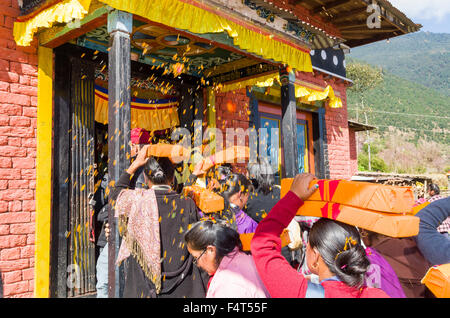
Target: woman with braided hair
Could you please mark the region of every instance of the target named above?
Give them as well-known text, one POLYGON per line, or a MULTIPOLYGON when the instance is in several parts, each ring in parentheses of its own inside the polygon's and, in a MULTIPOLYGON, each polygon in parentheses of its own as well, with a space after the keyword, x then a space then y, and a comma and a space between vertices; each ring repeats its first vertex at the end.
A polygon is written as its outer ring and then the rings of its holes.
POLYGON ((320 284, 314 284, 308 281, 304 276, 293 269, 281 254, 281 241, 280 236, 284 228, 286 228, 302 204, 316 189, 315 187, 309 188, 309 184, 315 177, 311 174, 300 174, 295 177, 290 190, 273 208, 267 216, 259 223, 252 241, 251 250, 257 269, 264 284, 273 298, 374 298, 389 297, 386 293, 380 289, 364 286, 364 278, 370 264, 360 240, 359 232, 355 227, 334 220, 323 218, 318 221, 312 226, 306 251, 306 263, 311 272, 319 276, 320 284))

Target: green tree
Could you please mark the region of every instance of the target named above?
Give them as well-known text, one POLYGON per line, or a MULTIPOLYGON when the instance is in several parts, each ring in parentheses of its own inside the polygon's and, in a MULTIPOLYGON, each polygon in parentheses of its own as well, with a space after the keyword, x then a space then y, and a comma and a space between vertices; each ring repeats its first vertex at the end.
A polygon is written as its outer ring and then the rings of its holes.
MULTIPOLYGON (((353 81, 353 85, 348 89, 358 94, 360 98, 360 105, 362 109, 364 109, 365 95, 366 92, 372 90, 382 82, 383 82, 383 74, 381 69, 382 68, 378 69, 367 64, 364 64, 355 62, 348 65, 346 69, 346 73, 349 78, 353 81)), ((372 169, 372 162, 370 144, 370 134, 367 130, 367 135, 368 157, 367 162, 368 166, 367 168, 370 172, 372 169)), ((368 124, 367 115, 364 111, 365 123, 368 124)), ((357 121, 359 121, 359 111, 358 113, 359 106, 357 106, 357 121)), ((375 160, 377 163, 377 167, 382 168, 382 165, 378 166, 379 161, 375 160)))

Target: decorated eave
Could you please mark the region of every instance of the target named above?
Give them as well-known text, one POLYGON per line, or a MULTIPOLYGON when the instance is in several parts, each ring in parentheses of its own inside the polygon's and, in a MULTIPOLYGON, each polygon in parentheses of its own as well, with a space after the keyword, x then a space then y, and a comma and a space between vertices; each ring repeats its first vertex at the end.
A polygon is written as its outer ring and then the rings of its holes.
POLYGON ((276 2, 270 2, 266 0, 209 0, 209 2, 216 4, 223 10, 229 10, 237 12, 242 16, 254 23, 280 30, 284 30, 286 34, 294 38, 294 40, 299 40, 305 42, 312 49, 318 49, 332 47, 345 41, 335 29, 331 28, 325 28, 319 20, 312 21, 309 17, 296 13, 294 8, 288 8, 284 6, 278 6, 276 2))
MULTIPOLYGON (((355 47, 382 40, 418 31, 422 26, 411 21, 406 15, 396 8, 388 0, 287 0, 288 4, 294 7, 301 6, 307 9, 310 14, 324 22, 332 25, 337 28, 342 38, 346 40, 344 43, 350 47, 355 47), (370 5, 375 4, 379 7, 379 15, 380 27, 370 28, 367 22, 368 18, 376 12, 370 5)), ((280 0, 274 0, 274 3, 285 2, 280 0)))

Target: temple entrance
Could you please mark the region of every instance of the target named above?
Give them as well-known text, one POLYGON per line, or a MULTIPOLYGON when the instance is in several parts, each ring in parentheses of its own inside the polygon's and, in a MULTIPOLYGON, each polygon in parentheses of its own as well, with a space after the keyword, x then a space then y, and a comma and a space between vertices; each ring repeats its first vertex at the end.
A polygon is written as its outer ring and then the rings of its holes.
MULTIPOLYGON (((96 265, 102 246, 98 244, 103 223, 97 220, 98 213, 107 202, 105 198, 112 187, 108 172, 111 168, 111 160, 126 164, 119 157, 109 158, 108 152, 114 144, 111 127, 115 127, 114 136, 124 135, 127 128, 122 124, 108 127, 110 116, 109 97, 119 92, 109 91, 113 85, 108 77, 111 73, 108 69, 110 39, 105 24, 55 49, 55 76, 54 80, 55 94, 54 114, 55 124, 52 214, 51 272, 51 297, 95 297, 97 278, 96 265)), ((157 131, 168 142, 178 142, 170 139, 172 130, 177 127, 187 129, 191 135, 191 142, 195 150, 194 140, 202 135, 194 137, 198 128, 205 129, 212 119, 214 128, 216 119, 220 120, 221 116, 216 116, 214 107, 216 91, 220 96, 222 90, 229 92, 238 89, 242 78, 251 79, 278 73, 278 66, 236 50, 229 39, 224 38, 214 42, 205 38, 135 19, 131 35, 130 68, 130 129, 143 128, 153 137, 157 131), (229 82, 228 87, 222 86, 223 82, 229 82), (198 122, 202 123, 201 128, 194 125, 198 122)), ((123 157, 131 161, 131 153, 123 157)))
MULTIPOLYGON (((104 197, 110 190, 107 180, 108 156, 108 98, 107 55, 96 51, 68 44, 55 50, 55 107, 54 184, 53 212, 52 221, 52 258, 51 269, 52 297, 94 297, 96 292, 96 263, 101 247, 98 243, 102 225, 97 219, 97 215, 103 204, 107 202, 104 197)), ((188 76, 171 77, 163 75, 144 63, 132 61, 132 79, 131 128, 143 128, 152 132, 157 132, 160 139, 170 139, 172 129, 176 127, 187 128, 193 135, 195 119, 203 119, 204 102, 203 91, 196 79, 188 76)))

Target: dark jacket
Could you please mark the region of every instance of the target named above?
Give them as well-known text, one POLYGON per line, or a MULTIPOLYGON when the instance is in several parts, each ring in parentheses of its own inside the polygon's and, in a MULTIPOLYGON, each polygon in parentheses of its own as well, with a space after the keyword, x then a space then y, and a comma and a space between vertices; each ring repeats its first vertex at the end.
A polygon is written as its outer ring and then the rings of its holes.
POLYGON ((264 216, 268 214, 270 211, 280 199, 280 189, 277 187, 272 187, 272 191, 265 195, 259 188, 255 191, 251 192, 246 207, 246 213, 253 219, 258 223, 262 220, 264 216))
MULTIPOLYGON (((197 209, 193 200, 182 196, 174 191, 168 190, 155 190, 160 219, 161 251, 161 258, 165 257, 161 264, 162 277, 166 277, 162 280, 162 289, 159 295, 155 295, 155 286, 145 275, 135 258, 131 255, 125 262, 125 276, 124 297, 131 298, 139 298, 156 297, 165 298, 174 297, 178 298, 185 297, 191 298, 194 297, 198 298, 205 297, 206 293, 206 285, 208 278, 207 274, 192 263, 192 257, 187 250, 184 239, 184 235, 189 225, 199 220, 197 209)), ((116 200, 120 192, 124 189, 130 188, 130 175, 124 172, 116 183, 115 189, 112 194, 112 199, 116 200)))
POLYGON ((100 247, 104 247, 106 245, 107 241, 105 234, 105 224, 108 220, 108 198, 106 195, 106 189, 108 185, 109 178, 106 172, 102 179, 100 185, 94 195, 95 207, 94 206, 96 216, 95 218, 96 222, 95 226, 96 232, 95 230, 96 238, 96 245, 100 247))
MULTIPOLYGON (((105 174, 99 187, 95 195, 96 203, 96 207, 95 207, 97 214, 96 220, 99 225, 100 230, 97 234, 98 237, 96 245, 100 247, 104 247, 106 245, 107 241, 105 233, 105 224, 108 223, 109 210, 108 197, 105 195, 109 180, 108 174, 105 174)), ((131 189, 138 188, 145 188, 147 187, 144 176, 143 167, 140 167, 137 171, 133 176, 131 180, 129 185, 131 189)))
POLYGON ((384 236, 371 245, 391 266, 397 275, 406 297, 409 298, 432 298, 433 296, 426 286, 421 284, 421 280, 425 275, 431 265, 424 257, 417 246, 416 241, 412 238, 395 238, 384 236))

